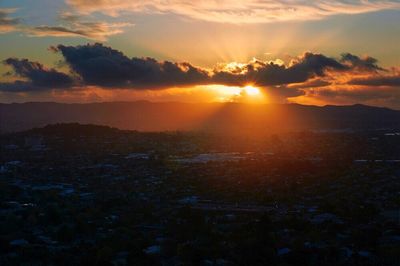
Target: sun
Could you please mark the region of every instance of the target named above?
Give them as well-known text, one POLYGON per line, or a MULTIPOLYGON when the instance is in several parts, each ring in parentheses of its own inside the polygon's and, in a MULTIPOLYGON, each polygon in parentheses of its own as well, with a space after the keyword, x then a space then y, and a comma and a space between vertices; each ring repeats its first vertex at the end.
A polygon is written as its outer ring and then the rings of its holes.
POLYGON ((260 90, 257 88, 250 85, 248 85, 243 88, 246 94, 250 96, 256 96, 260 95, 260 90))
POLYGON ((256 87, 251 84, 247 83, 247 85, 241 86, 230 86, 214 84, 215 85, 209 85, 199 86, 198 88, 204 92, 210 95, 207 97, 212 97, 214 101, 223 102, 235 102, 258 103, 262 103, 266 102, 267 98, 265 92, 260 88, 256 87))

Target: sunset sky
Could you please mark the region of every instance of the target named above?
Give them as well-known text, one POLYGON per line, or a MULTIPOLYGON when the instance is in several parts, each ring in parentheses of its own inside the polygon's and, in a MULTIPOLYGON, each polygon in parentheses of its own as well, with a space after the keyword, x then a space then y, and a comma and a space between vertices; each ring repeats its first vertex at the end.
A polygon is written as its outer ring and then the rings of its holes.
POLYGON ((132 101, 137 100, 199 102, 229 101, 263 103, 295 103, 320 105, 333 104, 341 105, 359 103, 400 109, 400 0, 387 1, 347 0, 335 1, 281 0, 277 1, 261 0, 206 0, 192 1, 182 0, 134 1, 112 0, 0 0, 0 102, 54 101, 62 102, 132 101))

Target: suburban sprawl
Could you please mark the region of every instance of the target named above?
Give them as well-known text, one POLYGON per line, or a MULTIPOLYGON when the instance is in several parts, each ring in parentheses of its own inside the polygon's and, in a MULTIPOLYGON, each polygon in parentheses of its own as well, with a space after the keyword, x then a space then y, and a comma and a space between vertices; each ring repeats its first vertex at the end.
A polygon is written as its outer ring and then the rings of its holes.
POLYGON ((0 265, 260 265, 400 265, 400 133, 384 129, 364 132, 346 131, 311 131, 274 134, 256 139, 212 135, 204 133, 178 132, 145 133, 134 131, 124 131, 104 126, 72 124, 57 124, 18 133, 1 135, 0 182, 0 265))

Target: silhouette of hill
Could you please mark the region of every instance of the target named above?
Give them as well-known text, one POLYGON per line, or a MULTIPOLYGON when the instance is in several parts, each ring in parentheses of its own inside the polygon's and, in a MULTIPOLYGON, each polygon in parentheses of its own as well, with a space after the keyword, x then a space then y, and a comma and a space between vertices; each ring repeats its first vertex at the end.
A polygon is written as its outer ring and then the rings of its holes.
POLYGON ((21 131, 56 123, 74 123, 104 125, 120 129, 144 131, 193 130, 206 131, 224 134, 262 134, 273 131, 322 130, 361 130, 400 129, 400 111, 384 108, 361 105, 341 106, 326 106, 322 107, 293 104, 279 104, 257 105, 238 103, 180 103, 176 102, 160 103, 154 103, 143 101, 136 102, 114 102, 79 104, 68 104, 48 102, 39 102, 4 104, 0 104, 0 129, 1 133, 21 131))
POLYGON ((43 135, 68 136, 98 136, 115 135, 124 132, 116 128, 100 125, 85 124, 73 123, 59 123, 55 124, 50 124, 40 128, 34 128, 27 131, 21 132, 30 135, 36 135, 34 134, 43 135))

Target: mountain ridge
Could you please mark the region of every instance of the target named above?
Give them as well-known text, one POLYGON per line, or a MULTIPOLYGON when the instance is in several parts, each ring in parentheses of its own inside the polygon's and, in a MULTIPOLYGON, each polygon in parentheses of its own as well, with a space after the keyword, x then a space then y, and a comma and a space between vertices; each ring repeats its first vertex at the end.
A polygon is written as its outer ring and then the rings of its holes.
POLYGON ((257 104, 235 103, 198 103, 138 101, 134 102, 69 103, 44 102, 10 103, 0 103, 0 133, 21 131, 56 123, 69 123, 73 122, 104 125, 122 129, 144 131, 166 131, 170 130, 195 131, 210 131, 225 134, 249 134, 276 131, 321 130, 375 130, 384 128, 391 129, 400 129, 400 111, 384 107, 376 107, 359 104, 342 106, 330 105, 320 106, 293 104, 257 104))

